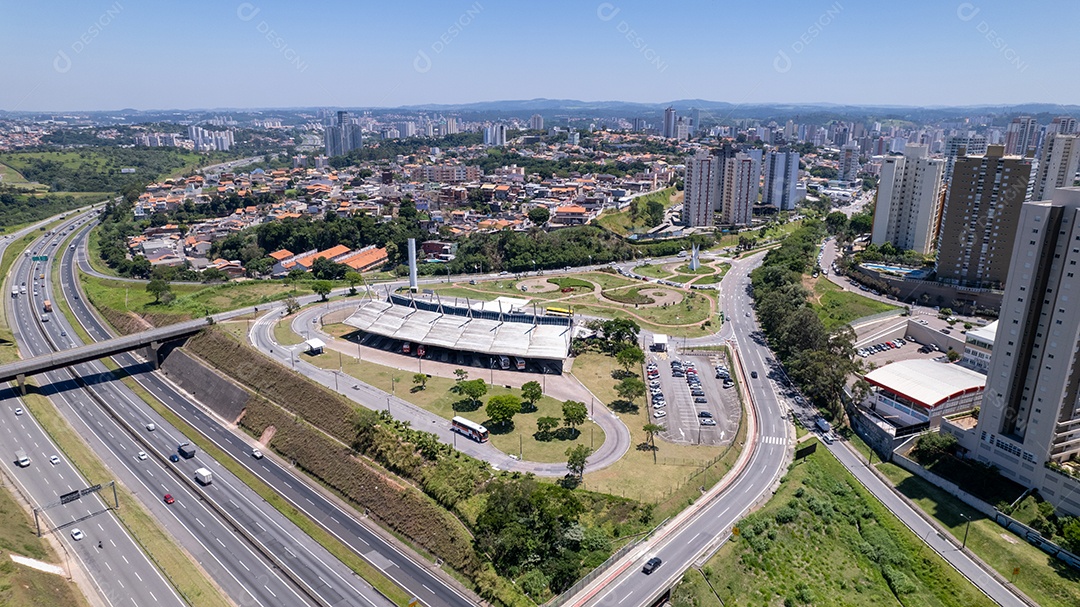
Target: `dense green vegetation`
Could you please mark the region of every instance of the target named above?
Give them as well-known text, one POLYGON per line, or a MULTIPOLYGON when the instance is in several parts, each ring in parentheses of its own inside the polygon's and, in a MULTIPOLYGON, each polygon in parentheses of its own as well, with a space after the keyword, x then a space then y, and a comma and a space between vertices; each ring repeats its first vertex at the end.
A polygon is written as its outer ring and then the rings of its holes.
POLYGON ((208 161, 208 157, 176 148, 134 148, 101 147, 74 151, 29 151, 11 152, 0 154, 0 162, 18 170, 27 180, 44 184, 54 191, 87 192, 119 192, 135 188, 141 189, 145 183, 185 168, 193 168, 208 161), (132 173, 121 173, 124 168, 137 169, 132 173))
MULTIPOLYGON (((218 331, 209 331, 189 341, 186 348, 260 395, 249 400, 241 426, 257 437, 269 426, 277 428, 270 446, 362 507, 391 528, 428 550, 474 581, 481 596, 510 605, 530 605, 519 591, 540 602, 561 591, 609 557, 614 540, 643 530, 652 517, 652 508, 632 500, 541 482, 528 475, 501 473, 439 441, 434 434, 414 429, 386 414, 360 408, 298 374, 283 373, 276 363, 218 331), (421 490, 403 489, 402 483, 386 476, 383 469, 404 477, 421 490), (516 588, 505 580, 515 580, 516 588)), ((622 322, 610 325, 608 341, 629 339, 633 328, 622 322)))
POLYGON ((337 169, 368 162, 394 159, 398 156, 412 156, 434 146, 445 149, 455 147, 480 145, 483 141, 483 133, 478 131, 448 135, 438 138, 426 138, 418 137, 367 142, 363 147, 352 151, 342 156, 337 156, 330 159, 330 165, 337 169))
POLYGON ((854 333, 846 325, 831 335, 807 299, 809 294, 802 284, 803 275, 813 268, 819 243, 825 233, 824 223, 808 219, 776 248, 767 253, 761 266, 751 273, 753 294, 760 324, 774 351, 790 375, 815 404, 838 418, 842 416, 841 394, 848 374, 854 371, 853 352, 854 333))
POLYGON ((828 453, 821 450, 792 466, 775 496, 759 511, 744 518, 737 526, 738 533, 700 572, 689 571, 671 598, 675 607, 734 605, 845 605, 875 607, 886 605, 909 605, 955 607, 988 606, 994 604, 903 525, 828 453))
POLYGON ((87 196, 82 196, 20 193, 12 189, 0 188, 0 227, 4 227, 34 222, 54 215, 72 210, 92 202, 102 201, 103 197, 93 197, 88 200, 87 196))
POLYGON ((640 231, 660 225, 664 221, 665 211, 671 204, 671 198, 677 191, 672 187, 634 198, 627 210, 615 212, 605 212, 596 221, 600 226, 622 235, 626 235, 632 231, 640 231))

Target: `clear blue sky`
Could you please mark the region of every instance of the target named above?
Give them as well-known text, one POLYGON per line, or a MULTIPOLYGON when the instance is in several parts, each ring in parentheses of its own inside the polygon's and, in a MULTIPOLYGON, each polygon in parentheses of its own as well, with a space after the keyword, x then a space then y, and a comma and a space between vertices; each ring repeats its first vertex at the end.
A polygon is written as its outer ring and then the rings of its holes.
POLYGON ((825 102, 866 104, 957 105, 1035 102, 1080 103, 1080 80, 1078 76, 1080 1, 944 0, 641 1, 637 0, 525 2, 502 0, 385 1, 371 2, 73 0, 8 2, 4 8, 4 34, 0 39, 0 110, 58 110, 324 106, 382 106, 540 98, 658 102, 689 97, 732 102, 825 102))

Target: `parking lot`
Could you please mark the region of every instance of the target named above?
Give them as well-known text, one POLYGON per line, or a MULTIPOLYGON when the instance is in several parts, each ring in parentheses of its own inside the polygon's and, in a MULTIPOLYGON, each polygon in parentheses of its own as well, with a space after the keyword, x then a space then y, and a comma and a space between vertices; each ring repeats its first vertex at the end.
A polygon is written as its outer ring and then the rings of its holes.
POLYGON ((650 356, 647 374, 649 413, 652 423, 663 425, 668 429, 660 435, 662 439, 672 443, 718 445, 730 442, 736 433, 741 413, 734 387, 724 388, 725 381, 717 376, 716 365, 725 363, 720 356, 684 356, 676 359, 662 353, 650 356))
POLYGON ((904 338, 891 338, 889 339, 875 339, 857 342, 856 348, 856 360, 861 361, 866 365, 872 364, 876 367, 903 360, 918 359, 939 359, 947 362, 947 355, 934 345, 923 345, 915 341, 904 338))

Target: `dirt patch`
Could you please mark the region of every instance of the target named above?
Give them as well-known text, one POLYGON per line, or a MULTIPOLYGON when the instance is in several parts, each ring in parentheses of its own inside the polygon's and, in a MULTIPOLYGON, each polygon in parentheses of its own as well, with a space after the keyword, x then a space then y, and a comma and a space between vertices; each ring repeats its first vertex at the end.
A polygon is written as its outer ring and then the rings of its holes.
POLYGON ((266 427, 262 433, 260 437, 259 441, 263 446, 268 445, 273 438, 276 431, 276 427, 271 425, 266 427))
POLYGON ((640 293, 653 299, 655 303, 642 305, 642 307, 654 307, 666 305, 673 305, 679 303, 683 300, 683 294, 679 291, 669 289, 655 288, 646 288, 639 291, 640 293))
POLYGON ((539 293, 555 291, 559 289, 558 285, 550 283, 544 278, 534 278, 521 281, 518 283, 519 287, 526 287, 528 293, 539 293))

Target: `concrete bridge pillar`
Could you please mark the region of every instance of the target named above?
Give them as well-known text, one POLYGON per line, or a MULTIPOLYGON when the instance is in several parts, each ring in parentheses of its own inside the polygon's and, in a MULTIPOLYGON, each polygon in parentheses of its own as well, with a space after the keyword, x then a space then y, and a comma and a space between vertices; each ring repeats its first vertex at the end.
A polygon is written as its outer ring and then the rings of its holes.
POLYGON ((158 352, 162 342, 155 341, 146 345, 143 350, 143 355, 146 360, 152 363, 153 367, 155 370, 159 369, 159 361, 158 352))
POLYGON ((25 374, 18 374, 16 377, 18 387, 21 395, 25 396, 27 392, 25 384, 25 374))

